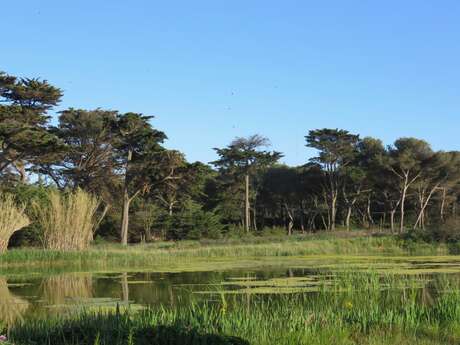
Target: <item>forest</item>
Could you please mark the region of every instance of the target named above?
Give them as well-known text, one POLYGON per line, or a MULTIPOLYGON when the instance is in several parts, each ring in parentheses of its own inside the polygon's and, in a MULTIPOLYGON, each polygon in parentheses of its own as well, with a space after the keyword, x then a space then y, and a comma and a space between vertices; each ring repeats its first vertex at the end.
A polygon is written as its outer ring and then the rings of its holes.
POLYGON ((48 243, 48 247, 76 249, 86 245, 74 240, 67 244, 54 244, 50 231, 60 232, 63 228, 51 230, 50 219, 57 216, 59 206, 65 205, 72 216, 66 217, 61 209, 61 224, 70 218, 94 218, 94 222, 78 236, 85 236, 84 243, 95 241, 114 241, 122 244, 168 240, 234 237, 278 232, 287 234, 359 229, 387 232, 426 239, 456 241, 459 236, 456 230, 460 188, 460 151, 434 151, 429 143, 420 138, 402 137, 388 145, 378 139, 335 128, 311 129, 305 124, 305 147, 314 149, 315 155, 309 159, 305 150, 305 165, 289 166, 280 163, 284 153, 273 150, 269 139, 259 134, 236 138, 225 147, 213 148, 218 158, 212 162, 188 162, 182 152, 164 147, 168 135, 155 127, 155 119, 151 116, 133 112, 123 113, 102 107, 90 110, 75 107, 55 112, 63 96, 62 89, 41 78, 21 78, 2 72, 0 76, 0 179, 4 205, 14 203, 26 218, 21 231, 2 230, 3 246, 34 246, 48 243), (78 203, 86 205, 83 212, 78 203))

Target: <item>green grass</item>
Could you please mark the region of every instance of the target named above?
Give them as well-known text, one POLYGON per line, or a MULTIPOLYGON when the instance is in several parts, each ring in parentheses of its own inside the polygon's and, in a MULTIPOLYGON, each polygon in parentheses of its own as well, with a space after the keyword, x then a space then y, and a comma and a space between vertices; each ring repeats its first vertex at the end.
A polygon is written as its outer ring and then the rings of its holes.
POLYGON ((17 345, 42 344, 104 345, 131 344, 135 345, 160 344, 233 344, 230 336, 243 339, 254 345, 304 345, 379 344, 384 345, 425 344, 435 345, 458 344, 460 340, 460 284, 457 278, 443 275, 433 278, 425 276, 402 276, 390 274, 381 275, 373 272, 345 272, 331 282, 327 275, 322 280, 324 288, 316 292, 275 296, 251 295, 225 295, 213 302, 194 302, 169 308, 164 307, 138 312, 90 312, 67 318, 48 318, 44 320, 30 320, 9 330, 10 339, 17 345))
POLYGON ((155 263, 172 259, 235 257, 274 257, 320 255, 364 255, 368 254, 391 255, 404 255, 409 253, 426 254, 447 254, 446 247, 418 243, 416 247, 406 248, 404 242, 390 236, 377 237, 365 236, 338 237, 334 234, 312 236, 273 237, 265 238, 251 237, 243 239, 235 239, 212 241, 201 241, 161 242, 150 244, 141 244, 125 247, 115 244, 102 244, 93 246, 89 250, 64 252, 32 248, 12 249, 5 253, 0 255, 0 267, 18 264, 45 264, 66 262, 71 263, 80 263, 100 261, 109 262, 117 262, 123 265, 127 263, 155 263))
POLYGON ((358 261, 368 256, 370 262, 375 257, 405 257, 409 255, 444 255, 450 253, 445 245, 424 244, 420 243, 410 245, 392 236, 370 236, 361 232, 342 232, 313 235, 258 237, 252 236, 241 239, 227 239, 212 241, 159 242, 150 244, 139 244, 126 247, 111 243, 99 244, 83 251, 55 251, 32 248, 12 249, 0 255, 0 274, 6 275, 23 274, 53 274, 65 272, 95 272, 146 271, 166 272, 226 270, 288 265, 294 267, 303 266, 306 260, 314 260, 318 256, 321 260, 338 261, 343 259, 354 261, 353 256, 359 256, 358 261))

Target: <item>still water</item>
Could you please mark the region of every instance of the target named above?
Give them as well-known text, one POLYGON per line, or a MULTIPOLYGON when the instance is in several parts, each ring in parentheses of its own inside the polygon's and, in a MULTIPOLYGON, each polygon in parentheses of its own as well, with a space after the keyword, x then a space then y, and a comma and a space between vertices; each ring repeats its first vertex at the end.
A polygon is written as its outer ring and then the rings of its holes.
POLYGON ((176 272, 172 273, 162 272, 137 271, 109 273, 99 272, 73 272, 54 274, 43 272, 24 275, 19 274, 0 276, 0 319, 3 323, 12 324, 29 316, 41 317, 53 314, 72 314, 83 309, 113 309, 119 306, 128 306, 133 309, 155 306, 175 306, 190 302, 190 299, 199 300, 218 300, 220 294, 227 293, 266 294, 312 292, 318 287, 318 281, 326 275, 342 270, 371 270, 383 273, 388 272, 401 275, 414 274, 428 276, 439 274, 460 275, 460 257, 450 257, 390 258, 372 259, 364 257, 360 260, 350 261, 345 260, 315 259, 296 260, 291 266, 287 262, 285 267, 260 267, 219 271, 176 272))

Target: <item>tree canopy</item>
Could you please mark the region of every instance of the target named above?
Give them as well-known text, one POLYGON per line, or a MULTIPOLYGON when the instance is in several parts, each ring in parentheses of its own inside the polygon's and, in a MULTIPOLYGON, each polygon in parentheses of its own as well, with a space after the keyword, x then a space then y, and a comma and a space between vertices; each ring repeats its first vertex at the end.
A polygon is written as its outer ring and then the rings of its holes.
MULTIPOLYGON (((16 193, 21 202, 43 198, 44 190, 50 189, 64 194, 82 190, 98 198, 96 235, 124 243, 162 239, 180 239, 237 235, 242 231, 258 233, 275 228, 290 234, 297 232, 345 230, 360 228, 404 233, 421 231, 426 233, 456 216, 460 197, 460 151, 434 151, 429 143, 419 138, 402 137, 387 145, 377 138, 367 137, 338 128, 306 129, 305 145, 314 151, 301 166, 288 166, 280 163, 283 153, 271 149, 269 139, 261 135, 238 137, 222 148, 214 148, 217 159, 210 163, 188 161, 184 153, 165 147, 167 135, 154 126, 154 118, 140 113, 99 108, 93 109, 68 108, 55 112, 63 95, 60 89, 39 78, 20 78, 0 72, 0 190, 16 193)), ((17 238, 33 242, 36 237, 32 234, 17 238)))

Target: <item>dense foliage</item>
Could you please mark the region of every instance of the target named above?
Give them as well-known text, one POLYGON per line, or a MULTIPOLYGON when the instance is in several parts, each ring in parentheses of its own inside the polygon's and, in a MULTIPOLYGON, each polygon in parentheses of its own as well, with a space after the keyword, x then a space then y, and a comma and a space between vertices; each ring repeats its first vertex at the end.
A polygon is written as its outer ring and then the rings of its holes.
MULTIPOLYGON (((211 163, 187 162, 182 153, 164 148, 166 134, 152 126, 152 116, 101 109, 88 110, 71 108, 59 112, 54 126, 50 121, 53 109, 60 101, 63 91, 41 79, 22 79, 0 72, 0 191, 14 194, 19 205, 26 203, 26 212, 30 212, 32 204, 45 204, 50 190, 66 193, 81 189, 99 200, 95 237, 127 243, 163 239, 179 239, 217 238, 247 232, 257 233, 268 227, 283 227, 287 233, 357 228, 382 229, 438 240, 457 240, 457 209, 460 191, 460 152, 434 151, 425 140, 402 137, 386 147, 379 139, 365 137, 340 129, 318 129, 309 131, 305 138, 307 147, 315 149, 317 154, 301 166, 291 167, 278 163, 283 153, 268 150, 269 140, 259 135, 235 139, 227 147, 215 149, 218 159, 211 163)), ((14 235, 9 244, 37 244, 43 231, 34 220, 30 226, 14 235)), ((27 214, 33 221, 35 215, 27 214)))

